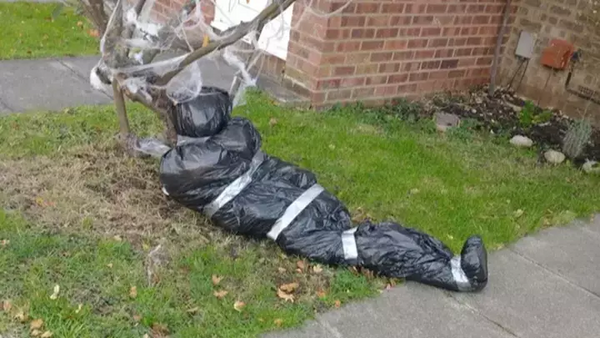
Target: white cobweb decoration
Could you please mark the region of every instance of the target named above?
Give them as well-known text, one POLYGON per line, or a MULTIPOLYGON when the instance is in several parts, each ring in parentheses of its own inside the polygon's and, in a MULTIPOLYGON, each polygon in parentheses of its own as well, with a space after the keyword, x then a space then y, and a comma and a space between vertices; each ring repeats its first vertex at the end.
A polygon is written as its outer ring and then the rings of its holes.
MULTIPOLYGON (((212 1, 216 12, 227 13, 217 0, 189 0, 181 10, 171 12, 168 20, 160 20, 153 14, 164 13, 164 7, 158 0, 145 2, 138 15, 136 11, 137 0, 113 0, 116 2, 100 44, 102 59, 91 71, 90 82, 94 88, 111 93, 110 84, 114 81, 129 92, 140 96, 151 102, 153 89, 164 89, 169 99, 176 105, 190 100, 200 95, 203 86, 216 86, 202 76, 207 67, 218 67, 221 60, 237 71, 232 78, 229 93, 233 100, 234 107, 245 103, 245 93, 248 88, 255 87, 262 70, 259 66, 261 58, 265 53, 264 47, 290 33, 292 27, 284 18, 282 7, 270 24, 280 28, 275 32, 270 28, 269 33, 261 36, 255 27, 249 27, 243 43, 239 41, 224 48, 216 50, 189 64, 166 84, 158 85, 156 79, 181 68, 180 64, 194 51, 206 45, 226 38, 235 31, 235 27, 219 34, 205 20, 201 1, 212 1), (125 59, 115 60, 114 53, 119 50, 128 50, 125 59)), ((293 25, 298 25, 304 20, 306 15, 321 16, 332 16, 342 11, 344 6, 333 13, 318 13, 312 9, 314 0, 296 0, 303 3, 304 10, 299 18, 295 18, 293 25)), ((145 140, 137 144, 146 144, 138 150, 156 155, 163 153, 168 148, 153 140, 145 140)), ((233 25, 239 23, 227 18, 233 25)), ((251 21, 253 17, 248 17, 243 21, 251 21)))

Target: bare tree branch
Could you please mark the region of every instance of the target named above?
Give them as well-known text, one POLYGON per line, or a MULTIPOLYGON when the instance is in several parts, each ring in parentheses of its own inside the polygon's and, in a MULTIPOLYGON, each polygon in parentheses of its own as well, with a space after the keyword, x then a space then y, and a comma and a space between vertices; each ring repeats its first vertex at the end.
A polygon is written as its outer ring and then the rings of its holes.
POLYGON ((169 72, 164 75, 157 80, 156 84, 160 86, 164 86, 187 66, 193 62, 214 51, 219 50, 233 44, 243 38, 250 31, 254 28, 262 27, 267 22, 279 14, 279 10, 284 11, 297 0, 276 0, 268 6, 255 18, 251 22, 242 23, 235 27, 230 34, 224 36, 220 40, 211 42, 206 46, 195 50, 182 60, 176 69, 169 72))

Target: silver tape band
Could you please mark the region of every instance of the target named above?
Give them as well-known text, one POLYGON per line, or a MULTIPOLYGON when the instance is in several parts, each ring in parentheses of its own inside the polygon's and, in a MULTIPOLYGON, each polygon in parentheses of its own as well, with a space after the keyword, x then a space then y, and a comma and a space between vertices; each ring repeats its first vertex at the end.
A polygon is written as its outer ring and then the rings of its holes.
POLYGON ((275 223, 267 235, 270 238, 275 241, 279 235, 316 197, 324 191, 323 187, 317 184, 316 184, 304 192, 291 204, 287 207, 284 213, 275 223))
POLYGON ((451 271, 455 282, 459 291, 468 291, 472 289, 471 284, 468 278, 464 272, 461 266, 461 256, 455 256, 450 260, 451 266, 451 271))
POLYGON ((204 213, 210 218, 221 208, 239 194, 252 180, 252 176, 265 159, 265 155, 262 151, 258 151, 253 158, 249 169, 224 189, 216 199, 204 207, 204 213))
POLYGON ((358 253, 357 246, 355 238, 355 233, 358 228, 357 227, 344 231, 341 236, 342 237, 342 241, 344 256, 345 260, 354 260, 358 258, 358 253))

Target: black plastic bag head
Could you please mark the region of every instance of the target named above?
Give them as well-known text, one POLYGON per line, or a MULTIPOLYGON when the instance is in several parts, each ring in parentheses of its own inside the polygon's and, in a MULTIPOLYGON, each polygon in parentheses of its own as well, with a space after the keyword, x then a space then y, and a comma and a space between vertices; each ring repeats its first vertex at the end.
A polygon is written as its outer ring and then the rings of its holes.
POLYGON ((232 103, 229 94, 225 91, 219 88, 213 87, 202 87, 200 94, 193 99, 176 105, 172 115, 174 126, 177 133, 179 135, 195 138, 200 138, 212 136, 220 132, 226 125, 230 118, 232 107, 232 103))

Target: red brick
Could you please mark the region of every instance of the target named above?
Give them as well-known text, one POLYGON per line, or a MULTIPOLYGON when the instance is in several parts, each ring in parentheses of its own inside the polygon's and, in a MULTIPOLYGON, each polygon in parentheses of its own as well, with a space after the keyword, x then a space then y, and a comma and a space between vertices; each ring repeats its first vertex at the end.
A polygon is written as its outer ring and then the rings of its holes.
POLYGON ((442 29, 438 27, 432 27, 428 28, 423 28, 421 31, 421 36, 425 37, 440 36, 442 29))
POLYGON ((372 16, 368 16, 366 21, 366 25, 372 27, 389 27, 390 20, 390 16, 388 15, 370 15, 372 16))
POLYGON ((435 51, 435 53, 434 57, 437 58, 447 58, 452 57, 455 51, 454 49, 439 49, 435 51))
POLYGON ((465 70, 453 70, 449 72, 448 77, 451 78, 463 77, 465 74, 465 70))
POLYGON ((369 52, 365 52, 361 53, 351 53, 346 55, 345 62, 348 64, 358 64, 368 62, 370 59, 371 53, 369 52))
POLYGON ((379 69, 378 72, 381 73, 391 73, 398 72, 400 67, 400 63, 383 63, 379 65, 379 69))
POLYGON ((402 51, 398 52, 394 52, 393 60, 396 61, 403 61, 413 59, 415 52, 413 51, 402 51))
POLYGON ((490 16, 484 15, 482 16, 475 16, 473 19, 473 24, 480 25, 484 25, 489 23, 490 21, 490 16))
POLYGON ((398 34, 399 30, 396 28, 383 28, 377 30, 376 35, 377 38, 393 38, 398 36, 398 34))
POLYGON ((362 64, 356 66, 356 75, 360 75, 373 74, 377 73, 379 68, 377 64, 362 64))
POLYGON ((341 52, 351 52, 360 50, 361 45, 361 41, 346 41, 344 42, 339 42, 336 48, 336 51, 341 52))
POLYGON ((371 57, 370 61, 373 62, 381 62, 392 61, 393 53, 391 52, 375 52, 371 54, 371 57))
POLYGON ((433 48, 440 47, 444 47, 448 46, 448 38, 439 38, 430 40, 429 41, 428 47, 435 47, 433 48))
POLYGON ((363 98, 372 97, 374 94, 375 90, 376 89, 371 87, 369 88, 357 88, 353 90, 352 97, 353 98, 359 99, 363 98))
POLYGON ((326 54, 328 55, 324 55, 322 59, 323 63, 328 64, 342 64, 345 62, 346 56, 345 54, 326 54))
POLYGON ((423 48, 427 46, 427 43, 430 41, 427 39, 411 39, 413 40, 409 40, 407 48, 412 49, 419 48, 423 48))
POLYGON ((408 40, 402 39, 404 40, 386 40, 384 44, 384 49, 393 51, 406 49, 408 45, 408 40))
POLYGON ((342 19, 341 23, 341 27, 362 27, 364 26, 366 22, 366 18, 362 16, 358 17, 353 17, 344 16, 342 19))
POLYGON ((399 74, 394 74, 389 76, 388 81, 389 84, 399 83, 403 83, 408 81, 409 76, 408 73, 403 73, 399 74))
POLYGON ((352 90, 350 89, 345 89, 343 90, 339 90, 331 91, 327 93, 327 99, 328 101, 333 100, 340 100, 347 99, 351 98, 352 94, 352 90))
POLYGON ((373 41, 363 41, 360 47, 361 50, 373 50, 382 49, 384 45, 384 41, 380 40, 375 40, 373 41))
POLYGON ((415 14, 424 13, 426 10, 426 4, 414 4, 410 3, 412 4, 406 4, 405 9, 405 13, 410 13, 415 14))
POLYGON ((412 17, 410 16, 404 15, 402 16, 392 16, 390 20, 389 25, 393 27, 402 26, 406 26, 410 25, 412 21, 412 17))
POLYGON ((421 65, 421 70, 434 70, 439 68, 442 63, 442 62, 438 60, 439 61, 430 61, 422 62, 421 65))
POLYGON ((429 59, 434 58, 435 54, 435 50, 431 49, 429 50, 420 50, 415 52, 415 59, 419 60, 424 59, 429 59))
POLYGON ((450 69, 457 68, 459 61, 458 59, 453 59, 451 60, 446 60, 442 61, 441 65, 441 69, 450 69))
POLYGON ((433 13, 435 14, 446 13, 448 6, 444 4, 429 4, 426 9, 426 13, 433 13))
POLYGON ((424 81, 428 80, 429 74, 428 72, 425 72, 421 73, 411 73, 409 77, 410 82, 424 81))
POLYGON ((351 36, 354 39, 364 39, 373 38, 375 35, 376 30, 374 29, 358 28, 352 29, 351 36))
POLYGON ((354 66, 340 66, 334 68, 334 76, 339 76, 354 75, 355 73, 356 67, 354 66))
POLYGON ((403 13, 404 11, 405 5, 403 4, 391 3, 393 4, 383 4, 382 7, 382 13, 388 14, 395 13, 403 13))
POLYGON ((392 96, 396 95, 398 90, 398 86, 394 85, 389 86, 379 87, 375 88, 375 92, 374 95, 377 96, 392 96))
POLYGON ((340 87, 343 88, 352 88, 362 86, 364 85, 366 81, 365 77, 359 77, 355 78, 344 78, 341 80, 340 87))
POLYGON ((401 65, 402 71, 406 72, 415 71, 420 69, 420 64, 422 64, 418 61, 413 61, 415 62, 406 62, 401 65))
POLYGON ((317 83, 316 89, 332 89, 339 88, 341 83, 341 79, 329 79, 325 80, 319 80, 317 83))
POLYGON ((490 57, 480 57, 482 58, 478 58, 476 62, 477 65, 491 65, 492 63, 492 58, 490 57))
POLYGON ((388 75, 373 75, 375 76, 370 76, 366 78, 366 85, 377 85, 386 84, 388 80, 388 75))
POLYGON ((357 3, 355 13, 360 14, 366 14, 379 13, 382 6, 378 3, 357 3))
POLYGON ((432 16, 414 16, 412 22, 413 25, 429 25, 434 23, 434 17, 432 16))
POLYGON ((470 56, 473 50, 473 48, 459 48, 455 50, 455 52, 454 56, 460 57, 465 56, 470 56))
POLYGON ((421 35, 421 28, 419 27, 414 27, 412 28, 406 28, 400 29, 399 33, 399 37, 417 37, 421 35))

